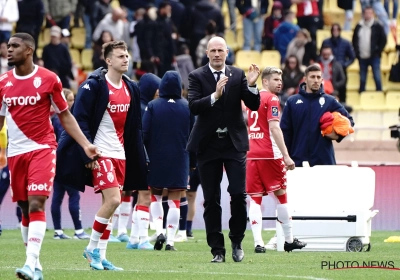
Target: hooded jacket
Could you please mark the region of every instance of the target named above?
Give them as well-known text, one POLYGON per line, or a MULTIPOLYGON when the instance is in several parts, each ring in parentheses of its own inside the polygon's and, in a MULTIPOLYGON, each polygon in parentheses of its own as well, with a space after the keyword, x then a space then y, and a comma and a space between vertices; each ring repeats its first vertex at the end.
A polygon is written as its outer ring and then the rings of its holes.
MULTIPOLYGON (((147 189, 146 173, 147 175, 146 158, 143 142, 140 109, 140 94, 137 84, 124 75, 123 78, 131 95, 131 103, 127 114, 124 132, 124 145, 126 160, 126 170, 125 175, 124 190, 147 189)), ((71 111, 77 121, 80 128, 91 144, 93 142, 109 101, 109 89, 106 82, 105 75, 108 71, 103 68, 99 68, 92 73, 87 80, 80 85, 75 102, 71 109, 71 111)), ((71 136, 64 131, 61 135, 58 146, 57 153, 57 160, 55 181, 84 192, 85 185, 93 186, 92 179, 92 170, 85 168, 85 164, 91 162, 82 149, 71 136)))
MULTIPOLYGON (((310 94, 305 91, 305 83, 301 83, 299 93, 290 97, 287 101, 282 116, 280 124, 289 154, 297 167, 301 167, 303 161, 308 161, 310 166, 319 165, 336 165, 333 145, 331 140, 321 135, 320 122, 322 115, 326 112, 338 112, 349 119, 353 127, 354 123, 352 118, 341 104, 332 96, 325 94, 322 86, 318 93, 310 94)), ((345 137, 341 137, 336 141, 339 142, 345 137)))
POLYGON ((177 71, 168 71, 162 78, 159 90, 159 98, 149 102, 146 111, 143 116, 143 124, 144 140, 150 161, 149 166, 148 185, 152 187, 158 188, 187 189, 189 170, 189 154, 186 149, 191 127, 191 116, 187 100, 181 98, 181 80, 177 71))
POLYGON ((139 86, 140 92, 141 114, 142 117, 149 102, 153 100, 155 93, 160 86, 161 79, 157 76, 151 73, 146 73, 140 78, 138 86, 139 86))

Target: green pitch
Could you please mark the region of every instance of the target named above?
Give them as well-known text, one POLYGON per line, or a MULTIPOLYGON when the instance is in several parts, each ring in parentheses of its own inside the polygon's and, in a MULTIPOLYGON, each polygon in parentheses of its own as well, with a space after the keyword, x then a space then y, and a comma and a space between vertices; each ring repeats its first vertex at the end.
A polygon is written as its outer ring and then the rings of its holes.
MULTIPOLYGON (((400 232, 373 232, 371 243, 372 247, 370 252, 351 253, 347 252, 292 252, 292 253, 269 251, 265 254, 254 254, 253 241, 251 231, 247 232, 243 245, 245 256, 243 263, 234 263, 230 255, 232 250, 227 249, 226 263, 220 264, 209 263, 212 258, 206 243, 204 231, 194 231, 195 239, 184 243, 176 243, 177 252, 163 251, 142 251, 125 249, 125 243, 110 243, 108 247, 107 258, 116 265, 125 268, 124 272, 98 271, 91 271, 88 264, 82 256, 83 249, 87 245, 87 241, 75 240, 52 240, 53 231, 48 231, 42 247, 41 258, 45 279, 80 279, 110 280, 117 279, 250 279, 371 279, 377 280, 385 279, 400 279, 400 270, 392 270, 365 268, 358 269, 330 270, 325 267, 321 269, 322 262, 334 262, 352 265, 358 264, 386 265, 390 267, 400 268, 400 243, 384 243, 383 240, 390 236, 400 235, 400 232)), ((25 259, 25 251, 18 230, 4 230, 0 240, 0 279, 15 279, 14 273, 15 269, 23 266, 25 259)), ((264 232, 264 240, 268 241, 273 232, 264 232)), ((67 229, 66 234, 73 236, 73 232, 67 229)))

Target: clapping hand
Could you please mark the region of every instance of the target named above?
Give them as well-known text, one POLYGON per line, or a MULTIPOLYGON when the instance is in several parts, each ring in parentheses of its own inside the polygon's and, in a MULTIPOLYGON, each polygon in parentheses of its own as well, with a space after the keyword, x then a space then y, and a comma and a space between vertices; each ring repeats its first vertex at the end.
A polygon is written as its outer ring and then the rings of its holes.
POLYGON ((255 64, 251 64, 248 71, 248 84, 249 86, 253 86, 255 85, 258 78, 260 74, 260 70, 258 66, 255 64))

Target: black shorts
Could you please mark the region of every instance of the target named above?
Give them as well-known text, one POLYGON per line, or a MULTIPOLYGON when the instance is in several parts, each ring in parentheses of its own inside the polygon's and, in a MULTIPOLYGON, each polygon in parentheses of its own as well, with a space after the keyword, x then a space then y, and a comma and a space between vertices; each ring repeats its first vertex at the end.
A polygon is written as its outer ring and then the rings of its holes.
POLYGON ((200 179, 198 168, 194 169, 196 170, 191 170, 190 172, 190 176, 189 185, 187 191, 190 192, 197 192, 198 186, 201 184, 200 179))

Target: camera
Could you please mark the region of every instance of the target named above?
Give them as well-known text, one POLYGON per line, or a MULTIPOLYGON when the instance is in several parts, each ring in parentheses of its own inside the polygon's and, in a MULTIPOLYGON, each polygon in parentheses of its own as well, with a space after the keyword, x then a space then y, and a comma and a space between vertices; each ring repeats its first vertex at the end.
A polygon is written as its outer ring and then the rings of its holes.
MULTIPOLYGON (((392 138, 399 139, 400 137, 400 126, 398 123, 397 125, 393 125, 389 127, 390 131, 390 137, 392 138)), ((400 120, 400 107, 399 109, 399 113, 398 114, 400 120)))

